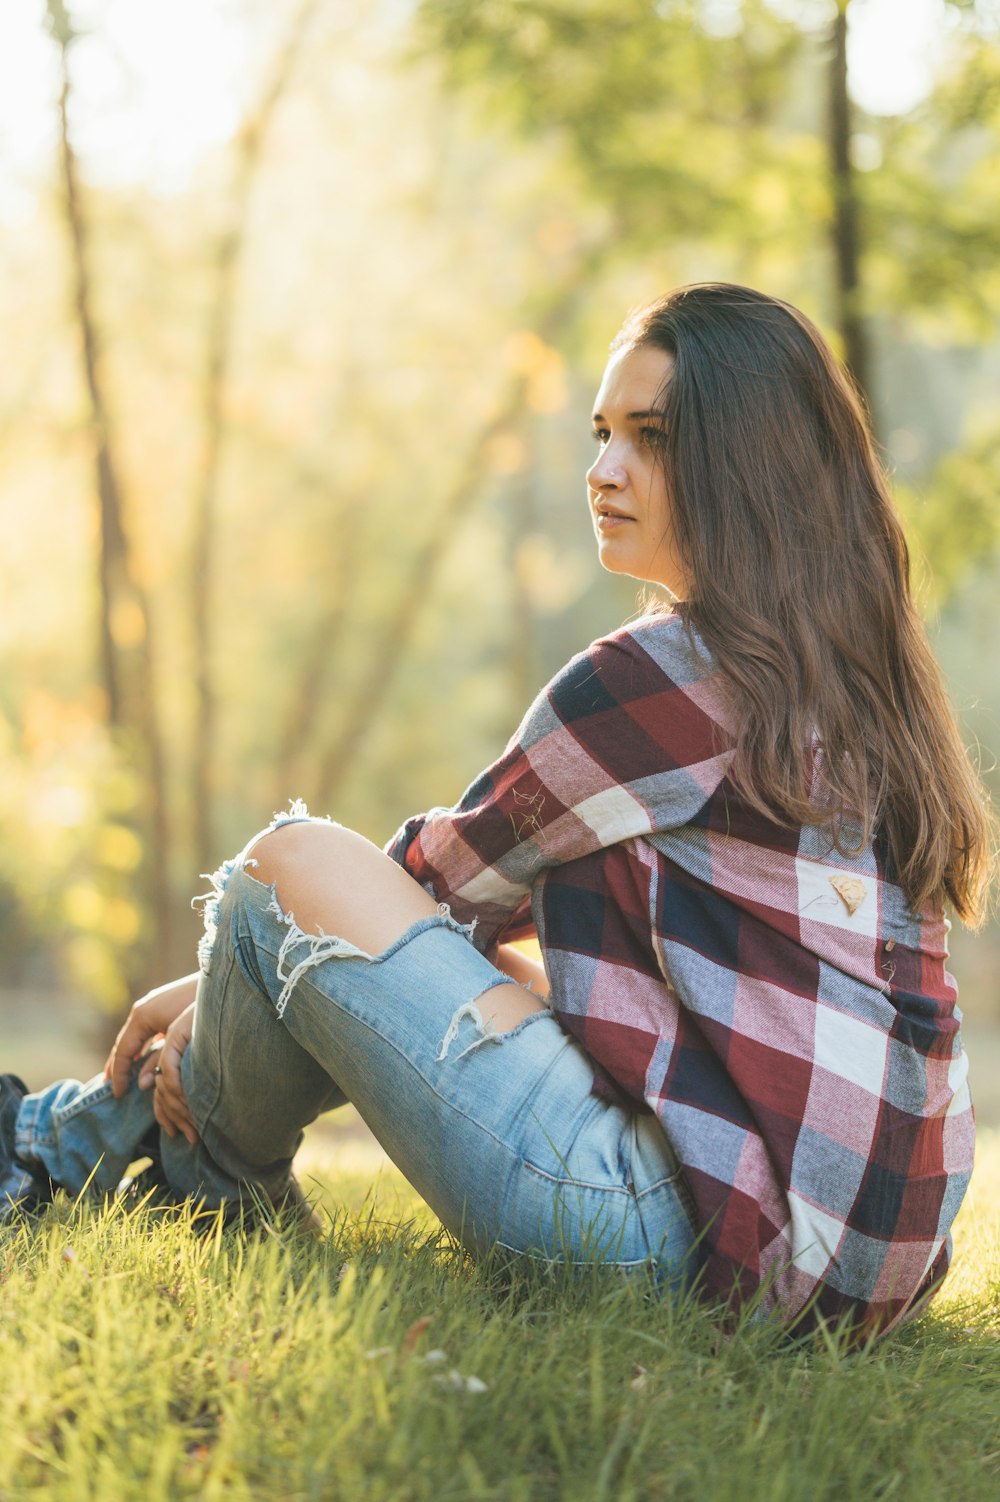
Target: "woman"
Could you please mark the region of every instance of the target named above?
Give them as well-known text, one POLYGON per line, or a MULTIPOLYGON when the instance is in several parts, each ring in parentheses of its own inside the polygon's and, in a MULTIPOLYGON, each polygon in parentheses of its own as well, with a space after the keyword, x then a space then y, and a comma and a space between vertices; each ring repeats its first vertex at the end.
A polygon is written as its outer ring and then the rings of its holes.
POLYGON ((547 1258, 651 1266, 667 1286, 694 1280, 707 1298, 755 1305, 789 1326, 845 1314, 860 1332, 883 1331, 924 1304, 949 1265, 950 1228, 972 1170, 973 1117, 946 953, 944 900, 970 922, 980 915, 988 873, 988 819, 910 596, 906 548, 856 395, 816 329, 790 305, 737 285, 684 287, 630 318, 616 340, 595 404, 589 503, 602 566, 662 586, 672 598, 577 655, 535 700, 501 758, 472 783, 458 804, 409 819, 382 852, 351 831, 293 809, 218 873, 208 905, 200 973, 137 1002, 99 1081, 58 1085, 18 1104, 15 1149, 24 1170, 68 1186, 111 1188, 154 1118, 162 1128, 162 1167, 174 1191, 232 1200, 247 1181, 274 1200, 286 1195, 303 1124, 348 1098, 446 1226, 474 1247, 498 1244, 547 1258), (545 971, 508 946, 537 933, 545 971), (163 1033, 159 1063, 132 1062, 163 1033))

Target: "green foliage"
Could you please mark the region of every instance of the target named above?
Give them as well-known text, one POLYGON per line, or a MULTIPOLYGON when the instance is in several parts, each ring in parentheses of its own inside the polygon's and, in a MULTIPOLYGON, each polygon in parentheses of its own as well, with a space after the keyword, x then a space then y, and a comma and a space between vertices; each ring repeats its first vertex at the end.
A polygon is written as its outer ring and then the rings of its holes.
POLYGON ((916 1502, 987 1502, 1000 1480, 996 1425, 1000 1140, 984 1142, 970 1201, 958 1222, 955 1271, 932 1311, 865 1354, 847 1354, 834 1334, 789 1345, 767 1329, 747 1327, 724 1339, 703 1308, 651 1298, 640 1280, 539 1270, 496 1260, 476 1266, 459 1253, 393 1172, 383 1175, 376 1200, 359 1183, 338 1175, 334 1221, 321 1245, 278 1223, 248 1238, 184 1211, 57 1205, 40 1220, 0 1228, 5 1317, 0 1335, 0 1430, 6 1495, 65 1502, 112 1496, 123 1502, 199 1497, 364 1498, 379 1502, 617 1501, 667 1497, 693 1502, 864 1502, 897 1492, 916 1502))
POLYGON ((1000 430, 992 431, 965 447, 942 456, 923 488, 897 483, 896 493, 904 516, 918 542, 918 582, 929 605, 940 610, 978 564, 994 555, 1000 546, 1000 430))
MULTIPOLYGON (((710 9, 692 0, 528 4, 526 0, 499 0, 471 7, 455 0, 424 0, 420 11, 429 46, 443 49, 451 77, 533 142, 554 134, 572 162, 582 193, 608 207, 633 256, 644 246, 672 247, 689 240, 730 249, 736 239, 744 264, 778 241, 788 257, 830 259, 826 242, 833 211, 827 176, 826 29, 830 7, 807 8, 797 20, 763 0, 745 0, 733 9, 733 27, 719 36, 710 9)), ((996 212, 1000 134, 1000 38, 980 24, 951 35, 944 70, 932 96, 909 117, 875 120, 856 113, 856 129, 877 143, 880 159, 859 176, 863 215, 864 307, 869 317, 899 314, 978 340, 987 336, 1000 304, 996 212)))
MULTIPOLYGON (((806 46, 802 34, 758 0, 746 0, 737 32, 719 37, 702 28, 702 7, 690 0, 652 5, 646 0, 530 3, 526 0, 492 0, 472 7, 455 0, 425 0, 420 9, 427 47, 440 50, 453 83, 470 88, 492 117, 508 120, 533 145, 551 133, 569 156, 582 197, 604 205, 630 254, 692 238, 702 242, 737 234, 746 224, 746 206, 774 180, 777 163, 794 171, 796 151, 780 157, 773 127, 789 103, 790 84, 806 46)), ((780 227, 792 230, 791 202, 786 200, 787 220, 780 227)))
MULTIPOLYGON (((8 863, 0 890, 0 938, 7 938, 7 955, 16 954, 32 931, 49 935, 49 962, 60 962, 72 989, 103 998, 118 1013, 129 1000, 128 959, 146 919, 135 881, 143 850, 132 826, 133 814, 144 792, 126 750, 117 751, 94 722, 87 704, 67 702, 38 688, 24 700, 19 726, 0 716, 0 839, 17 857, 8 863)), ((7 985, 16 979, 16 970, 8 966, 7 985)))
POLYGON ((1000 266, 996 207, 1000 186, 1000 34, 994 41, 972 33, 953 38, 949 62, 929 99, 908 116, 867 125, 880 141, 882 160, 878 169, 862 174, 868 255, 868 308, 874 313, 906 316, 914 328, 943 344, 982 342, 992 337, 1000 304, 1000 266))

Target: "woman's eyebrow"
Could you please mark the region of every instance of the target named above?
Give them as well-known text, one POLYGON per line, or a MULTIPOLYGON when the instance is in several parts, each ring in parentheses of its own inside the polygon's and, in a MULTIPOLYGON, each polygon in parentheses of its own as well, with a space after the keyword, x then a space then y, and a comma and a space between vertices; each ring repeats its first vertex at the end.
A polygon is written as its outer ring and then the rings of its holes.
MULTIPOLYGON (((641 411, 633 411, 626 414, 626 419, 630 421, 643 420, 649 418, 655 418, 661 421, 664 415, 662 411, 651 409, 641 411)), ((606 420, 602 414, 595 412, 592 415, 592 423, 606 423, 606 420)))

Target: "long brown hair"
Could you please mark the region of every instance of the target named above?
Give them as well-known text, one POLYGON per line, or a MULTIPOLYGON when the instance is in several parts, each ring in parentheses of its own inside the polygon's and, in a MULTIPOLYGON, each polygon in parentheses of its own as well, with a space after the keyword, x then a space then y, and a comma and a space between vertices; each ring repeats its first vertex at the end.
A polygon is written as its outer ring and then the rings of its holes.
POLYGON ((686 609, 733 692, 741 724, 731 777, 751 807, 785 824, 831 824, 836 848, 849 856, 878 832, 893 876, 915 909, 946 896, 966 922, 981 920, 992 860, 992 827, 985 794, 966 754, 910 589, 908 551, 859 396, 819 331, 790 304, 738 285, 709 283, 681 288, 629 317, 612 348, 652 345, 673 356, 673 369, 658 398, 664 421, 660 449, 676 537, 694 580, 686 609), (818 737, 823 797, 810 797, 811 744, 818 737))

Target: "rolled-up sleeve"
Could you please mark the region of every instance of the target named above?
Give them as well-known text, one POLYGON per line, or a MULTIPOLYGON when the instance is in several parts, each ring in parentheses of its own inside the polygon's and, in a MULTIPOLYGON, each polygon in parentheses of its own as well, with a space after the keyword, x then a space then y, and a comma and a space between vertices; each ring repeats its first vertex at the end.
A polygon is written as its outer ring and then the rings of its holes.
POLYGON ((688 662, 664 636, 679 629, 669 618, 602 637, 571 660, 537 696, 500 757, 474 780, 453 808, 437 807, 408 819, 384 848, 461 922, 477 921, 473 942, 483 950, 525 926, 532 887, 545 870, 586 856, 598 849, 686 822, 718 782, 720 760, 728 760, 729 747, 720 745, 718 722, 702 702, 706 662, 671 677, 671 657, 688 662))

